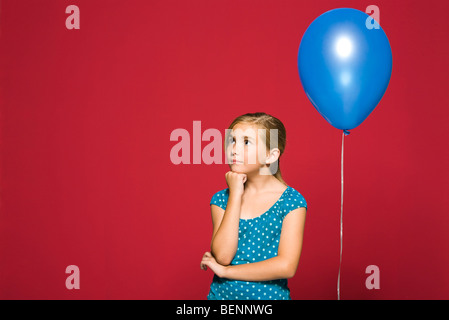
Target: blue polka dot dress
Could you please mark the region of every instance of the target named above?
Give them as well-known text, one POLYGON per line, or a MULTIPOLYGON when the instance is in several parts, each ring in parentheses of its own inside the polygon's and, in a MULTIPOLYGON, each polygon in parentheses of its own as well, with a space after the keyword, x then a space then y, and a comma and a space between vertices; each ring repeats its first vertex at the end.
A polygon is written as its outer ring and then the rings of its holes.
MULTIPOLYGON (((292 187, 288 186, 278 200, 268 211, 257 217, 249 219, 240 219, 239 224, 239 232, 238 247, 235 256, 231 262, 231 265, 235 265, 262 261, 276 256, 278 252, 278 248, 283 220, 289 212, 300 207, 308 208, 306 201, 302 195, 292 187)), ((287 283, 287 279, 280 279, 268 281, 243 281, 220 278, 214 274, 213 279, 207 299, 210 300, 291 300, 290 293, 287 283)), ((229 188, 216 192, 212 197, 210 203, 226 209, 229 193, 229 188)))

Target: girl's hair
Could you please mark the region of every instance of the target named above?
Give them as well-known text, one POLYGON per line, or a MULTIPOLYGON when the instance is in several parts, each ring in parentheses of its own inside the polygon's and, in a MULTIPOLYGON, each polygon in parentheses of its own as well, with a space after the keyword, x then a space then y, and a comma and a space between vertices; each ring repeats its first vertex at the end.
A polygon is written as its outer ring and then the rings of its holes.
POLYGON ((270 150, 270 142, 272 138, 274 139, 277 137, 271 137, 270 133, 270 129, 277 129, 278 134, 277 141, 271 142, 271 145, 275 145, 280 150, 280 154, 278 160, 277 170, 274 176, 281 182, 286 185, 288 184, 283 180, 280 169, 280 165, 279 160, 285 149, 286 141, 286 132, 285 128, 283 124, 280 120, 273 116, 267 114, 263 112, 258 112, 254 113, 248 113, 240 116, 233 120, 228 129, 233 129, 233 127, 239 123, 242 123, 255 125, 261 129, 265 129, 266 139, 265 138, 267 150, 270 150))

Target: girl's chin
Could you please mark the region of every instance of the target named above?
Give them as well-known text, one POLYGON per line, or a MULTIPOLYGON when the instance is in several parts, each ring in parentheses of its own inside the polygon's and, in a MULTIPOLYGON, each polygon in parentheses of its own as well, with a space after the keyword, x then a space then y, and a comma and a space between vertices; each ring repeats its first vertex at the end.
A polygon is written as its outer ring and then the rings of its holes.
POLYGON ((232 164, 231 162, 230 167, 231 171, 237 172, 241 172, 244 171, 245 167, 243 164, 232 164))

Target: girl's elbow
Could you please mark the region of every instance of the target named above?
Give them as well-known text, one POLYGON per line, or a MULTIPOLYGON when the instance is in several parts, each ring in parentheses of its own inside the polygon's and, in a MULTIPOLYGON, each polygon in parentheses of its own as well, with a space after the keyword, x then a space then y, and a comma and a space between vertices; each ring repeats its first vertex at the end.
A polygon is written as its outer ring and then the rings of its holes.
POLYGON ((286 270, 286 278, 289 279, 294 277, 296 273, 296 268, 290 268, 286 270))
POLYGON ((229 266, 232 261, 233 257, 230 257, 224 254, 220 254, 212 251, 213 252, 211 252, 215 259, 217 263, 224 266, 229 266))
POLYGON ((288 263, 286 263, 284 270, 284 272, 285 278, 289 279, 294 277, 296 273, 297 269, 297 265, 292 264, 288 263))
POLYGON ((230 264, 232 261, 233 260, 225 257, 218 257, 216 258, 215 258, 218 264, 219 263, 221 265, 226 266, 230 265, 230 264))

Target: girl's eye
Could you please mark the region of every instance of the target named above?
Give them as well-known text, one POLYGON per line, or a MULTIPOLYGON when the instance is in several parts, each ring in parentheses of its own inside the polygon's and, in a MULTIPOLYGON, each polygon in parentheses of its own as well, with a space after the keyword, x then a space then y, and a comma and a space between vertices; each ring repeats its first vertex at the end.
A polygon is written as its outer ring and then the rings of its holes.
MULTIPOLYGON (((228 139, 231 144, 234 143, 235 143, 235 138, 231 138, 231 137, 228 139)), ((251 143, 249 140, 245 139, 244 141, 245 145, 247 143, 251 143)))

